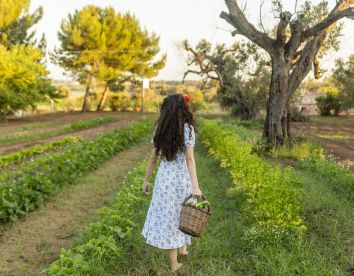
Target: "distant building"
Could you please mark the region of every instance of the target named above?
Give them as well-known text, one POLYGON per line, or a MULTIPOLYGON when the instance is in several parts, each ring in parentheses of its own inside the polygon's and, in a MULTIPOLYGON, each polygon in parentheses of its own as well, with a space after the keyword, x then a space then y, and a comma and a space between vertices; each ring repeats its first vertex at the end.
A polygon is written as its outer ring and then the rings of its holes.
POLYGON ((316 100, 315 99, 320 96, 324 96, 327 94, 323 93, 304 93, 303 95, 302 93, 302 98, 298 104, 297 102, 297 107, 302 111, 304 115, 317 115, 319 114, 319 110, 316 104, 316 100))

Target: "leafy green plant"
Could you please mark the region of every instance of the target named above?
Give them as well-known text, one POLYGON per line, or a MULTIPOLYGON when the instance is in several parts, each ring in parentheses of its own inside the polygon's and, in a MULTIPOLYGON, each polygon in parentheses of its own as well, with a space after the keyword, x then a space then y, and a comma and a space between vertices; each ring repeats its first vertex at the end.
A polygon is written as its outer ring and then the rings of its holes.
POLYGON ((212 120, 202 120, 202 131, 203 143, 207 147, 210 154, 220 161, 220 166, 228 169, 233 179, 234 183, 232 190, 235 192, 242 191, 247 195, 247 201, 249 204, 246 211, 250 212, 250 217, 254 222, 252 227, 244 233, 244 238, 252 242, 266 243, 271 242, 279 243, 300 238, 307 228, 303 223, 303 218, 301 218, 299 197, 300 193, 300 184, 298 180, 294 178, 290 167, 283 169, 279 167, 268 164, 255 154, 252 153, 253 144, 239 139, 237 132, 212 120))
POLYGON ((96 126, 107 123, 117 120, 117 118, 113 116, 106 116, 104 117, 90 120, 82 121, 75 122, 64 128, 63 131, 67 132, 72 131, 78 131, 78 130, 90 128, 96 126))
POLYGON ((38 145, 33 147, 24 149, 16 152, 5 155, 0 156, 0 168, 2 168, 6 166, 16 164, 22 161, 27 158, 37 155, 39 155, 45 152, 78 142, 82 140, 81 138, 73 136, 69 137, 67 137, 61 140, 56 141, 47 143, 42 145, 38 145))
POLYGON ((20 216, 43 205, 45 200, 63 186, 74 183, 78 178, 95 169, 100 165, 118 152, 131 145, 137 142, 148 134, 152 123, 150 119, 143 120, 120 128, 110 133, 101 135, 90 140, 86 140, 73 144, 62 151, 41 157, 18 168, 15 172, 10 171, 5 171, 0 178, 0 221, 2 223, 15 220, 20 216))
POLYGON ((203 201, 199 201, 191 203, 191 205, 204 210, 208 210, 209 205, 210 207, 210 202, 207 200, 201 200, 203 201))

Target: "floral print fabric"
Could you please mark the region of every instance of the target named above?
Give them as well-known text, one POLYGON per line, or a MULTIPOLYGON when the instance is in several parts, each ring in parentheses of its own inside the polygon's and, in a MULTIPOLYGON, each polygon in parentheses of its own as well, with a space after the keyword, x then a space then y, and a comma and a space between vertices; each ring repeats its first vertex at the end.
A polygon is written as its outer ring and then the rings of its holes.
MULTIPOLYGON (((191 245, 191 236, 180 231, 178 228, 182 203, 186 197, 192 193, 192 185, 186 162, 185 153, 179 150, 175 160, 167 161, 163 156, 156 174, 152 197, 143 228, 141 233, 144 237, 147 243, 161 249, 166 249, 179 248, 184 244, 191 245)), ((194 147, 195 141, 194 127, 185 123, 184 128, 184 144, 189 147, 194 147)), ((190 202, 196 201, 193 197, 190 202)), ((151 139, 151 144, 153 147, 153 139, 151 139)))

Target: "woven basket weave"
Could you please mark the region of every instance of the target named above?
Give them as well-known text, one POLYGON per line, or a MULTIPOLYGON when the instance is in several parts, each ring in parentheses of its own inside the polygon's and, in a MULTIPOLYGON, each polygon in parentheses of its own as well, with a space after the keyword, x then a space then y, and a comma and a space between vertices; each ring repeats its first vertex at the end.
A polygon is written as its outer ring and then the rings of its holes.
MULTIPOLYGON (((186 197, 182 204, 182 207, 180 215, 180 220, 178 229, 184 233, 198 238, 201 234, 211 215, 211 207, 209 203, 208 207, 208 211, 203 209, 192 205, 191 203, 187 203, 188 200, 194 196, 190 195, 186 197)), ((205 200, 205 196, 200 197, 205 200)))

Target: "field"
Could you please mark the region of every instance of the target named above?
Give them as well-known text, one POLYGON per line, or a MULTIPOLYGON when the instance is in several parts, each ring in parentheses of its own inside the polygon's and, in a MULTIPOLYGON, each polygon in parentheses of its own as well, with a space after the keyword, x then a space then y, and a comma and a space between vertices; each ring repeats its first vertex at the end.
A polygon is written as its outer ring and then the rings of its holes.
MULTIPOLYGON (((140 234, 151 197, 145 197, 140 190, 151 148, 149 142, 156 113, 108 112, 82 114, 72 112, 23 118, 0 123, 0 193, 0 275, 142 275, 170 275, 167 254, 146 244, 140 234)), ((265 153, 260 143, 261 124, 252 122, 244 122, 221 115, 209 116, 197 115, 197 128, 195 154, 198 178, 203 193, 212 204, 212 218, 201 238, 194 238, 180 275, 352 275, 354 271, 353 257, 354 235, 352 224, 354 185, 354 173, 340 164, 348 164, 353 170, 354 118, 331 118, 313 117, 310 122, 294 124, 294 133, 303 138, 296 146, 265 153)))

